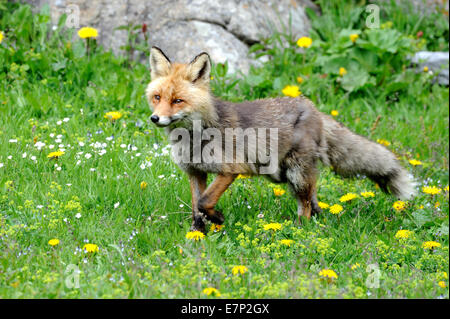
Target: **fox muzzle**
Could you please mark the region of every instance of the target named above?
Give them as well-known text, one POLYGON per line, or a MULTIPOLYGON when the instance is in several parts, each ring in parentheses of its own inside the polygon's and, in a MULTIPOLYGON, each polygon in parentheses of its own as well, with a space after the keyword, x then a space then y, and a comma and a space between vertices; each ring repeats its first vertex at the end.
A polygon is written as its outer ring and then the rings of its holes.
POLYGON ((159 116, 155 114, 152 114, 151 118, 150 118, 152 122, 158 126, 165 127, 163 126, 167 126, 176 121, 182 119, 184 116, 184 112, 179 112, 171 116, 159 116))
POLYGON ((166 126, 170 124, 171 124, 172 120, 170 117, 166 116, 164 116, 152 115, 150 119, 151 119, 152 122, 158 126, 166 126))

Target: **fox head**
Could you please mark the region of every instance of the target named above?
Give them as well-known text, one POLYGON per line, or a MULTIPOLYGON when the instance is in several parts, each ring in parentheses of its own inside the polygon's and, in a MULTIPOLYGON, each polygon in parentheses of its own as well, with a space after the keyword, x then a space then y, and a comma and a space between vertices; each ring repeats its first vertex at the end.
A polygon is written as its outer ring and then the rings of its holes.
POLYGON ((169 126, 180 121, 188 121, 194 119, 200 119, 206 121, 211 121, 215 119, 209 85, 211 66, 209 55, 204 52, 199 54, 188 64, 172 63, 162 50, 156 47, 152 47, 150 54, 151 80, 146 90, 146 94, 150 105, 153 109, 153 113, 151 117, 152 122, 159 126, 169 126))

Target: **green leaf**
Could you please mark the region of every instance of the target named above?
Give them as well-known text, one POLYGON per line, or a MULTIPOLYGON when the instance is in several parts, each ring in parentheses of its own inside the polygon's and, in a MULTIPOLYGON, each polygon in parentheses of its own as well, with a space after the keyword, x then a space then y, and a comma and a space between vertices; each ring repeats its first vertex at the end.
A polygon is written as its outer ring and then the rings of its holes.
POLYGON ((432 214, 429 212, 424 211, 420 212, 418 211, 416 211, 412 213, 413 221, 416 225, 417 228, 420 228, 428 223, 432 222, 433 220, 432 214))
POLYGON ((95 96, 95 90, 91 87, 87 87, 86 89, 86 93, 89 98, 94 98, 95 96))
POLYGON ((265 79, 263 75, 249 75, 247 78, 247 82, 252 86, 254 87, 259 85, 264 82, 265 79))
POLYGON ((355 71, 350 71, 342 77, 341 86, 347 91, 351 92, 359 89, 363 87, 368 82, 369 78, 369 74, 364 70, 360 69, 355 71))
POLYGON ((53 71, 57 72, 58 71, 62 69, 66 68, 67 60, 68 59, 65 59, 54 63, 52 63, 52 67, 53 71))
POLYGON ((276 91, 281 91, 283 88, 283 82, 281 77, 276 77, 278 78, 275 78, 272 84, 273 89, 276 91))

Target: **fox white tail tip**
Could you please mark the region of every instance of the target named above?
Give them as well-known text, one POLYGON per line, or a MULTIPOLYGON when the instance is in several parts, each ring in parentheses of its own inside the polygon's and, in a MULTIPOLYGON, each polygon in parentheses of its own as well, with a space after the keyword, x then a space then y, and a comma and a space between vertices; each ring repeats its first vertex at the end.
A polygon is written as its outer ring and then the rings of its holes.
POLYGON ((409 200, 417 195, 417 184, 414 178, 411 174, 407 174, 403 169, 396 177, 392 179, 391 183, 390 188, 396 196, 403 200, 409 200))

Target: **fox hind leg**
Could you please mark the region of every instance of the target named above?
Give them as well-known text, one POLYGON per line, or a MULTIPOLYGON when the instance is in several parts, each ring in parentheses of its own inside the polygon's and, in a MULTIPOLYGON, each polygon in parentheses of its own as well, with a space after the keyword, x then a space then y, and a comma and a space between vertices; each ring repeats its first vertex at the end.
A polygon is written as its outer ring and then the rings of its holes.
POLYGON ((314 191, 311 203, 312 214, 313 216, 318 214, 322 212, 322 209, 319 207, 318 202, 317 195, 317 191, 316 187, 314 187, 314 191))
POLYGON ((321 212, 320 206, 319 208, 318 203, 316 192, 316 184, 317 174, 314 168, 304 170, 299 167, 287 169, 286 175, 288 179, 289 184, 297 200, 298 206, 297 212, 300 224, 302 215, 308 219, 313 215, 321 212))

